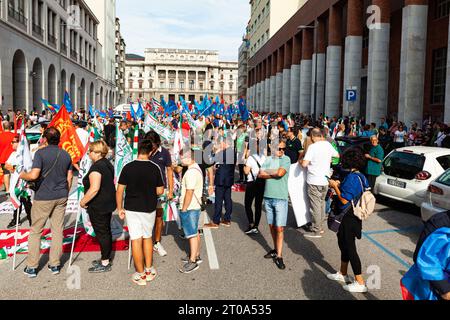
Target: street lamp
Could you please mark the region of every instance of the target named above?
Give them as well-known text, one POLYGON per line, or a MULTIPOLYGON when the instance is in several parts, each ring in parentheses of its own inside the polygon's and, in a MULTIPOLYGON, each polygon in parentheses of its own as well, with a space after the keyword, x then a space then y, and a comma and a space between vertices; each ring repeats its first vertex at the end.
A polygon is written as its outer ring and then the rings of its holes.
MULTIPOLYGON (((315 69, 314 90, 314 104, 313 117, 313 121, 316 122, 317 118, 317 92, 318 84, 317 80, 318 66, 318 58, 317 51, 318 39, 316 31, 314 34, 314 52, 316 53, 315 64, 315 69)), ((315 26, 302 25, 298 26, 297 30, 312 29, 317 29, 318 26, 317 19, 314 25, 315 26)))

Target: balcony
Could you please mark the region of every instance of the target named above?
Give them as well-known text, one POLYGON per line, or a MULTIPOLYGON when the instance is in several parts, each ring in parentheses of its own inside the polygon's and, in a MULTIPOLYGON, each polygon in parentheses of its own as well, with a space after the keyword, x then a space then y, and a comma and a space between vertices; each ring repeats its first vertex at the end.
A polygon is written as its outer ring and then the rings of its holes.
POLYGON ((76 51, 72 49, 70 51, 71 60, 72 59, 76 61, 78 61, 78 55, 76 51))
POLYGON ((68 48, 66 44, 62 42, 60 44, 60 50, 61 54, 65 55, 66 57, 67 53, 67 50, 68 48))
POLYGON ((24 30, 25 31, 27 31, 27 27, 28 19, 21 13, 15 10, 14 7, 10 6, 8 8, 8 17, 12 19, 8 21, 12 22, 15 26, 16 26, 24 30))
POLYGON ((54 48, 56 49, 56 38, 52 35, 49 34, 48 37, 48 44, 54 48))
POLYGON ((33 36, 43 41, 43 37, 44 31, 41 27, 41 26, 34 23, 32 25, 32 30, 33 36))

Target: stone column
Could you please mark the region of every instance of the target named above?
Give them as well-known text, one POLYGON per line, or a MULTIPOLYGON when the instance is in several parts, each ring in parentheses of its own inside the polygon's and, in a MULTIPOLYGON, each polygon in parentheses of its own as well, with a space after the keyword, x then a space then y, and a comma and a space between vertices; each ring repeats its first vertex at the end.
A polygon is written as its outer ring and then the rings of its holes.
POLYGON ((297 35, 291 40, 293 41, 292 52, 292 59, 290 83, 290 113, 300 113, 300 74, 301 64, 300 66, 301 58, 301 40, 299 35, 297 35))
POLYGON ((329 35, 327 52, 326 71, 325 102, 325 114, 330 117, 338 116, 340 115, 341 81, 341 63, 342 45, 341 47, 342 39, 342 10, 339 8, 334 6, 330 8, 329 19, 329 29, 328 33, 329 35))
POLYGON ((290 103, 290 85, 291 75, 292 53, 292 41, 290 40, 285 44, 284 49, 284 63, 283 78, 282 101, 282 113, 285 115, 291 112, 290 103))
POLYGON ((372 4, 381 8, 381 21, 372 25, 369 34, 369 47, 368 70, 367 105, 366 116, 367 122, 374 122, 379 126, 381 123, 381 118, 387 117, 388 95, 389 67, 390 22, 390 0, 372 0, 372 4))
POLYGON ((360 0, 348 0, 347 17, 347 36, 345 42, 345 52, 344 75, 344 86, 343 91, 344 99, 343 114, 344 116, 353 115, 359 117, 360 115, 361 80, 362 51, 363 29, 363 2, 360 0), (347 89, 352 89, 357 90, 357 99, 353 102, 346 102, 345 95, 347 89))
POLYGON ((277 96, 276 88, 276 84, 277 64, 277 52, 275 52, 272 56, 272 64, 271 81, 271 86, 270 90, 271 94, 270 95, 271 99, 270 104, 270 112, 275 112, 276 110, 276 94, 277 96))
POLYGON ((270 110, 270 82, 271 66, 269 58, 266 58, 265 63, 266 63, 265 74, 264 76, 266 80, 265 81, 265 91, 264 112, 269 112, 270 110))
POLYGON ((325 74, 326 58, 325 54, 326 50, 325 29, 325 24, 323 19, 319 19, 316 23, 315 35, 316 39, 315 39, 317 47, 314 50, 313 58, 312 63, 313 70, 312 75, 311 108, 311 114, 315 114, 317 119, 320 114, 324 112, 325 79, 325 74), (317 85, 317 89, 315 89, 315 85, 317 85), (315 106, 316 110, 313 110, 315 106), (317 76, 317 82, 316 79, 316 74, 317 76))
POLYGON ((405 0, 405 6, 403 9, 403 17, 401 51, 400 82, 398 120, 404 122, 408 127, 413 121, 421 125, 423 116, 424 84, 426 59, 427 30, 428 4, 428 0, 405 0))
POLYGON ((312 69, 313 40, 313 31, 310 29, 303 29, 302 50, 301 70, 300 89, 300 113, 304 114, 309 115, 311 111, 311 91, 312 69))
POLYGON ((267 93, 265 89, 266 85, 266 76, 265 78, 266 72, 266 60, 263 60, 262 65, 261 80, 262 78, 261 85, 261 106, 259 110, 261 112, 263 112, 264 111, 266 98, 267 93))
POLYGON ((276 112, 280 112, 281 113, 283 112, 282 108, 283 94, 283 78, 284 56, 284 49, 280 48, 279 50, 278 48, 277 70, 276 79, 276 112))
POLYGON ((258 65, 256 69, 256 99, 255 110, 257 110, 257 112, 260 108, 261 102, 261 92, 260 73, 260 65, 258 65))

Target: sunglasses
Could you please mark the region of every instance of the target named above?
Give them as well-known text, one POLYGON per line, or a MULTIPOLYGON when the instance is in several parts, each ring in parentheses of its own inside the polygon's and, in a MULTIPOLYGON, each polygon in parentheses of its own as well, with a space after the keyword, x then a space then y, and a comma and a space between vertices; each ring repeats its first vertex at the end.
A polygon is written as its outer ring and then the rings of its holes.
POLYGON ((285 151, 287 149, 285 148, 278 148, 278 151, 285 151))

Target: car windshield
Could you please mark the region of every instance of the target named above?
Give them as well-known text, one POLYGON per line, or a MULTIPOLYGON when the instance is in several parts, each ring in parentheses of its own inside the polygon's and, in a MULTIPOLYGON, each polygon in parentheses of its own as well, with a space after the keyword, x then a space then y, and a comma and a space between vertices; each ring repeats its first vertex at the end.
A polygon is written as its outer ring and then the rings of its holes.
POLYGON ((411 180, 415 178, 416 174, 422 171, 424 166, 425 160, 425 156, 412 153, 395 151, 386 158, 383 164, 385 174, 399 178, 411 180))
POLYGON ((443 173, 436 181, 437 182, 444 185, 449 186, 450 186, 450 170, 448 170, 443 173))

